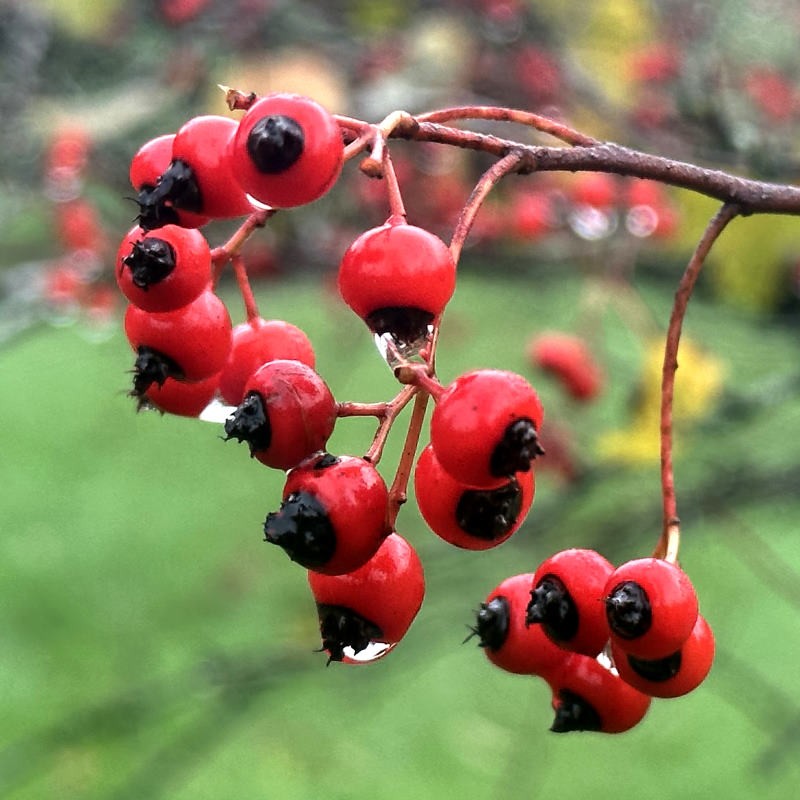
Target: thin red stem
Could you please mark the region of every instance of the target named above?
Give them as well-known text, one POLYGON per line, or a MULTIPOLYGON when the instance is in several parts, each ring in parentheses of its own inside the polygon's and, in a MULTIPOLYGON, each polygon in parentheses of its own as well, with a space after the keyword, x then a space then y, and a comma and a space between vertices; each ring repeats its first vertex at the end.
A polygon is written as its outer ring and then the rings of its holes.
POLYGON ((709 252, 729 222, 742 211, 735 205, 725 203, 710 221, 694 252, 678 285, 666 335, 662 374, 660 423, 661 465, 661 478, 663 509, 663 530, 654 554, 674 562, 678 559, 680 525, 677 509, 673 463, 673 404, 675 377, 678 366, 677 358, 683 322, 692 292, 709 252))
POLYGON ((444 123, 459 119, 477 119, 491 121, 501 121, 519 124, 529 127, 552 136, 568 144, 575 146, 589 146, 599 144, 598 140, 583 134, 558 121, 534 113, 521 110, 490 106, 464 106, 438 110, 422 114, 416 117, 417 122, 444 123))
POLYGON ((263 227, 268 219, 276 213, 277 209, 257 209, 250 214, 224 245, 214 248, 211 253, 212 261, 215 265, 221 266, 239 252, 244 244, 257 228, 263 227))
MULTIPOLYGON (((377 411, 379 405, 384 407, 380 412, 372 414, 379 417, 380 423, 369 449, 363 458, 376 464, 380 461, 388 435, 394 423, 396 418, 405 407, 413 396, 419 392, 415 386, 405 386, 390 402, 381 404, 369 404, 377 411)), ((357 408, 359 404, 339 404, 338 416, 355 416, 359 413, 340 413, 344 411, 352 411, 357 408)), ((366 403, 362 408, 370 408, 366 403)))
POLYGON ((402 452, 393 481, 389 489, 389 502, 387 512, 387 530, 394 530, 398 514, 401 507, 407 500, 407 489, 412 471, 424 420, 429 396, 427 392, 415 392, 415 400, 402 452))
POLYGON ((238 252, 231 257, 231 263, 240 293, 242 297, 248 322, 260 316, 258 307, 250 283, 243 257, 238 252))
POLYGON ((406 212, 395 170, 393 165, 388 146, 384 150, 382 162, 384 179, 386 182, 386 187, 390 209, 391 218, 406 220, 406 212))
POLYGON ((496 162, 481 176, 461 212, 453 233, 449 247, 454 261, 458 263, 462 248, 477 215, 484 201, 490 192, 504 176, 516 170, 525 155, 518 151, 512 151, 496 162))

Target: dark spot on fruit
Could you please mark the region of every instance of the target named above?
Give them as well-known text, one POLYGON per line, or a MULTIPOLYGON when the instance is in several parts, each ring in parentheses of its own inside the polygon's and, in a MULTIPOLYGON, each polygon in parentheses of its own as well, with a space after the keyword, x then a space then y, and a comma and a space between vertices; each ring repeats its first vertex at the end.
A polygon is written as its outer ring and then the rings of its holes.
POLYGON ((387 307, 377 309, 366 316, 365 321, 372 332, 379 336, 389 333, 395 341, 401 344, 412 344, 427 337, 434 318, 433 313, 414 307, 387 307))
POLYGON ((539 443, 536 428, 532 420, 526 417, 522 417, 509 424, 503 433, 500 441, 496 446, 491 456, 489 468, 492 475, 496 477, 512 476, 517 472, 530 470, 532 461, 539 455, 543 455, 544 451, 539 443))
POLYGON ((614 587, 605 602, 607 620, 612 631, 623 639, 634 639, 643 635, 650 629, 652 622, 652 611, 648 596, 642 587, 634 581, 626 581, 614 587))
POLYGON ((329 653, 328 663, 343 660, 345 647, 351 648, 355 654, 363 650, 373 641, 380 641, 383 635, 381 629, 372 622, 348 608, 335 605, 317 604, 322 642, 322 649, 329 653))
POLYGON ((224 427, 227 441, 234 438, 239 442, 245 441, 249 444, 251 455, 267 449, 271 442, 271 427, 268 415, 261 395, 255 391, 250 391, 244 398, 242 402, 232 413, 224 423, 224 427))
MULTIPOLYGON (((133 388, 129 394, 141 401, 145 393, 153 383, 162 386, 168 377, 179 379, 183 378, 183 373, 179 365, 172 359, 160 352, 147 346, 139 346, 133 370, 133 388)), ((145 404, 140 402, 140 409, 145 404)))
POLYGON ((553 639, 560 642, 568 642, 578 633, 579 619, 576 606, 572 597, 560 579, 553 575, 545 575, 536 585, 531 592, 531 600, 526 611, 526 625, 541 623, 548 636, 553 639))
POLYGON ((179 159, 172 161, 153 188, 143 187, 136 196, 139 207, 138 223, 143 229, 148 230, 177 223, 179 218, 176 209, 194 212, 202 212, 202 198, 198 184, 191 166, 179 159))
POLYGON ((151 285, 156 284, 165 279, 174 269, 176 265, 174 248, 165 240, 155 237, 148 237, 133 243, 131 252, 122 260, 122 264, 130 270, 132 283, 140 289, 147 290, 151 285))
POLYGON ((252 128, 247 139, 247 151, 256 167, 263 174, 277 174, 285 171, 299 159, 304 149, 304 132, 298 122, 292 118, 282 115, 274 115, 261 118, 252 128))
POLYGON ((463 492, 456 506, 455 515, 458 526, 466 533, 477 538, 490 541, 503 537, 516 523, 522 507, 522 490, 515 478, 510 482, 494 489, 486 490, 470 489, 463 492))
POLYGON ((265 541, 282 547, 290 559, 309 569, 323 567, 332 557, 336 549, 336 535, 325 508, 315 496, 306 492, 301 491, 291 493, 282 503, 279 511, 268 513, 264 525, 265 541))
POLYGON ((477 644, 481 647, 496 651, 501 647, 507 638, 509 625, 510 611, 508 600, 504 596, 499 596, 486 603, 481 604, 476 616, 476 625, 470 629, 471 633, 467 640, 476 635, 480 638, 477 644))
POLYGON ((312 466, 314 470, 324 470, 340 462, 340 458, 329 453, 324 453, 315 460, 312 466))
POLYGON ((550 728, 552 732, 560 733, 578 731, 601 731, 602 723, 599 715, 592 705, 578 695, 566 689, 560 689, 557 694, 557 701, 555 707, 555 717, 550 728))
POLYGON ((633 671, 643 679, 654 682, 664 682, 674 677, 680 671, 682 659, 682 654, 680 650, 664 658, 655 660, 643 660, 630 655, 627 656, 628 663, 633 671))

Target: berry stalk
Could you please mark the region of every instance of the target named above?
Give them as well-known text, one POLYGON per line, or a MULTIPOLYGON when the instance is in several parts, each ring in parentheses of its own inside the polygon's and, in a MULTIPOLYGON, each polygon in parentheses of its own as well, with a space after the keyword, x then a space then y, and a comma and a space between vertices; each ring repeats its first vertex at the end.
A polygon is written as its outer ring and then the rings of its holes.
POLYGON ((675 376, 678 366, 677 358, 683 322, 692 292, 710 250, 729 222, 742 212, 737 205, 726 203, 719 210, 709 223, 694 252, 678 285, 666 335, 662 377, 660 422, 661 450, 661 477, 663 512, 663 530, 654 554, 673 562, 677 561, 679 545, 680 525, 677 510, 672 452, 673 446, 673 403, 675 376))

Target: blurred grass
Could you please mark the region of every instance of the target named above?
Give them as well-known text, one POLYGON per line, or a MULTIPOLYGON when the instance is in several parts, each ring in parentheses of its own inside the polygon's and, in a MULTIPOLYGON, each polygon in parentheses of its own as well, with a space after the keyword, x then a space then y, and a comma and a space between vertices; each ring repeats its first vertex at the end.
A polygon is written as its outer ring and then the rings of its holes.
MULTIPOLYGON (((0 621, 0 796, 15 800, 62 798, 202 800, 233 797, 344 798, 497 798, 539 796, 743 797, 786 798, 799 779, 800 705, 793 657, 800 645, 794 588, 800 568, 798 477, 797 331, 696 300, 689 313, 688 333, 725 361, 731 381, 718 413, 679 440, 677 476, 684 535, 683 560, 718 637, 719 659, 706 685, 689 697, 655 703, 644 725, 621 737, 549 734, 549 696, 543 683, 494 670, 474 645, 460 646, 476 604, 506 575, 532 570, 549 553, 566 546, 596 546, 615 560, 650 552, 661 522, 657 465, 628 469, 592 462, 592 446, 600 431, 624 422, 641 355, 637 338, 612 315, 603 316, 594 341, 608 367, 611 386, 601 402, 587 410, 570 406, 547 379, 537 378, 551 420, 567 421, 586 448, 587 473, 570 489, 541 474, 534 509, 524 529, 500 549, 480 554, 452 550, 426 532, 411 502, 401 515, 402 530, 420 550, 428 580, 427 602, 406 640, 388 659, 366 668, 325 667, 303 571, 261 543, 260 522, 278 503, 282 478, 248 459, 243 448, 219 440, 219 426, 145 413, 136 415, 126 392, 130 354, 120 331, 103 343, 88 344, 77 329, 40 329, 0 354, 0 416, 6 427, 0 464, 0 621)), ((500 366, 532 375, 524 360, 524 340, 534 330, 583 324, 578 281, 561 276, 487 278, 465 271, 443 329, 439 366, 443 381, 473 366, 500 366)), ((319 286, 290 282, 261 292, 262 312, 303 325, 315 342, 320 370, 339 399, 381 400, 395 391, 360 324, 319 286)), ((368 420, 343 420, 330 449, 363 453, 373 432, 368 420)), ((663 321, 671 295, 659 286, 642 286, 645 303, 663 321)), ((384 456, 388 478, 400 444, 398 430, 384 456)))

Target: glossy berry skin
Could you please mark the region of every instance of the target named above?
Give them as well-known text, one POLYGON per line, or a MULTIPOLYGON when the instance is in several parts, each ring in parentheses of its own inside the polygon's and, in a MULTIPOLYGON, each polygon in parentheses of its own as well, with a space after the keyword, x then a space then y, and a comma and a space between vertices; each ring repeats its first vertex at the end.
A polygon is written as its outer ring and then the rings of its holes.
POLYGON ((534 366, 549 372, 559 379, 566 392, 575 400, 585 402, 596 398, 602 389, 603 378, 600 368, 583 340, 579 337, 561 333, 554 332, 537 335, 528 346, 529 357, 534 366))
POLYGON ((485 550, 501 544, 517 531, 524 520, 534 499, 535 483, 533 471, 519 472, 509 481, 494 489, 473 489, 453 479, 440 465, 431 446, 427 445, 421 452, 414 471, 415 495, 420 512, 432 531, 442 539, 460 548, 472 550, 485 550))
POLYGON ((240 120, 236 133, 230 143, 228 154, 236 180, 244 191, 262 204, 275 208, 289 208, 313 202, 327 192, 337 180, 343 165, 344 146, 341 130, 332 116, 321 105, 310 99, 296 94, 278 93, 266 96, 255 102, 240 120))
POLYGON ((381 476, 371 463, 359 457, 322 454, 307 459, 288 473, 281 508, 267 516, 264 527, 266 541, 283 547, 291 559, 311 570, 330 575, 339 575, 358 569, 374 555, 387 535, 386 521, 388 490, 381 476))
POLYGON ((532 572, 509 577, 498 585, 487 597, 478 610, 473 633, 479 637, 479 646, 483 647, 487 658, 496 666, 510 673, 541 676, 549 681, 556 680, 569 654, 546 637, 540 626, 526 626, 525 618, 531 583, 533 577, 532 572))
POLYGON ((338 272, 338 287, 343 300, 377 334, 389 332, 402 341, 412 341, 424 333, 430 323, 442 313, 455 288, 456 267, 448 247, 437 236, 398 218, 392 218, 383 225, 366 231, 353 242, 343 256, 338 272))
POLYGON ((335 456, 325 453, 305 460, 288 474, 283 491, 283 502, 279 511, 270 513, 264 524, 265 541, 282 546, 292 560, 311 570, 329 575, 340 575, 358 568, 372 557, 388 533, 386 526, 386 511, 389 500, 388 491, 381 475, 369 461, 353 456, 335 456))
POLYGON ((562 648, 594 657, 603 649, 608 639, 608 630, 605 617, 604 591, 608 578, 614 570, 614 566, 595 550, 575 548, 559 552, 542 562, 534 574, 526 620, 529 625, 540 625, 548 637, 562 648))
POLYGON ((190 303, 177 310, 161 313, 147 312, 131 304, 126 310, 124 324, 126 335, 133 349, 139 354, 134 382, 134 395, 142 395, 153 382, 162 383, 166 376, 191 382, 206 379, 219 372, 227 360, 231 337, 231 323, 226 306, 213 292, 206 290, 190 303), (151 379, 150 372, 139 365, 143 352, 152 356, 148 361, 160 361, 164 366, 163 377, 151 379))
POLYGON ((152 384, 146 391, 142 399, 143 405, 151 407, 162 412, 180 416, 197 417, 215 397, 219 380, 219 374, 215 374, 209 378, 191 383, 176 380, 168 377, 162 385, 152 384))
POLYGON ((504 370, 482 369, 460 375, 448 386, 437 400, 431 419, 431 443, 440 464, 455 480, 473 487, 496 487, 518 472, 529 470, 534 457, 542 452, 536 433, 541 427, 544 409, 535 390, 519 375, 504 370))
MULTIPOLYGON (((132 187, 138 192, 151 191, 157 184, 161 176, 168 168, 172 160, 173 145, 175 138, 175 134, 164 134, 146 142, 133 157, 129 169, 129 176, 132 187)), ((199 228, 210 222, 210 217, 177 208, 168 204, 160 210, 164 224, 171 223, 190 228, 199 228)))
POLYGON ((223 116, 209 115, 192 118, 177 131, 173 147, 173 161, 182 161, 190 167, 198 187, 200 202, 199 212, 213 218, 229 218, 250 214, 253 210, 252 205, 235 180, 227 153, 228 143, 238 129, 236 121, 223 116))
POLYGON ((179 212, 189 212, 212 218, 231 218, 246 215, 253 211, 253 206, 234 179, 227 155, 227 146, 237 127, 237 122, 226 117, 210 115, 195 117, 182 126, 176 134, 172 144, 172 159, 168 167, 163 171, 154 187, 140 190, 137 197, 140 210, 139 223, 143 228, 154 229, 179 220, 179 212))
POLYGON ((553 706, 555 718, 550 730, 559 733, 578 731, 594 731, 606 733, 622 733, 632 728, 642 720, 650 706, 651 698, 628 684, 596 659, 579 653, 570 653, 566 659, 556 680, 550 681, 553 692, 553 706))
POLYGON ((243 400, 225 423, 226 437, 248 442, 252 456, 269 467, 286 470, 293 468, 303 460, 324 448, 334 428, 337 416, 336 403, 326 383, 312 368, 296 360, 277 359, 260 366, 245 383, 243 400))
POLYGON ((308 336, 299 328, 285 321, 279 320, 265 320, 259 316, 233 327, 230 355, 220 377, 220 393, 224 401, 232 405, 238 405, 244 397, 246 383, 253 373, 261 366, 267 362, 279 359, 296 360, 313 369, 315 365, 315 354, 308 336))
POLYGON ((327 575, 309 571, 308 577, 309 584, 317 605, 324 650, 328 652, 330 661, 343 661, 347 663, 363 663, 347 653, 344 648, 350 648, 356 655, 372 643, 382 643, 390 646, 383 654, 402 639, 421 607, 425 590, 425 584, 422 564, 415 550, 403 537, 392 531, 382 542, 372 557, 359 568, 342 575, 327 575))
POLYGON ((136 226, 123 239, 117 252, 115 276, 119 288, 131 303, 146 311, 159 312, 173 311, 186 305, 198 297, 211 283, 211 258, 209 246, 204 236, 198 230, 172 225, 167 225, 149 233, 136 226))
POLYGON ((709 673, 714 659, 715 646, 713 634, 710 627, 702 615, 698 615, 693 631, 680 650, 662 659, 647 661, 630 656, 616 643, 612 643, 611 655, 621 678, 640 691, 654 697, 669 698, 681 696, 690 692, 699 686, 709 673))
POLYGON ((616 569, 608 579, 604 592, 607 619, 611 641, 630 655, 650 660, 666 657, 680 649, 689 637, 695 625, 698 613, 698 602, 694 588, 688 577, 677 565, 658 558, 643 558, 627 562, 616 569))

